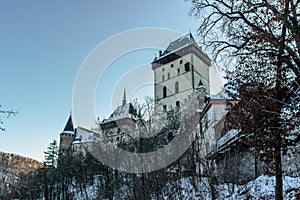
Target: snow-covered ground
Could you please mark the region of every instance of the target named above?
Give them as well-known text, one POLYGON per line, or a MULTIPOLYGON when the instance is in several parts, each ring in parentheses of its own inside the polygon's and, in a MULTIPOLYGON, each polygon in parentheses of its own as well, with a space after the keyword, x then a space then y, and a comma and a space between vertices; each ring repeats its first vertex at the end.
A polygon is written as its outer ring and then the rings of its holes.
MULTIPOLYGON (((238 200, 255 199, 275 199, 275 177, 264 176, 260 176, 255 180, 248 183, 244 185, 239 185, 228 183, 224 184, 220 184, 214 187, 215 193, 218 200, 224 199, 231 200, 240 199, 238 200)), ((191 177, 187 178, 183 178, 177 181, 172 183, 168 183, 166 187, 162 190, 164 199, 212 199, 211 194, 213 190, 212 189, 207 178, 194 178, 191 177)), ((291 200, 296 200, 300 199, 300 177, 294 178, 286 176, 282 178, 284 187, 283 186, 284 199, 291 200)))
MULTIPOLYGON (((263 175, 252 181, 244 185, 239 185, 228 183, 219 184, 212 187, 210 186, 208 178, 203 178, 193 177, 183 178, 175 182, 169 182, 159 195, 158 195, 160 199, 168 200, 179 199, 183 199, 194 200, 203 199, 207 200, 212 199, 211 193, 215 191, 215 196, 217 200, 230 200, 267 199, 275 199, 275 177, 271 177, 263 175)), ((296 200, 300 199, 300 177, 295 178, 284 176, 283 179, 283 186, 284 199, 291 200, 296 200)), ((85 192, 76 187, 72 189, 73 197, 75 199, 99 199, 99 191, 101 191, 101 184, 98 178, 95 177, 94 185, 87 185, 85 192)), ((113 192, 114 199, 126 199, 131 197, 130 190, 126 185, 120 190, 113 192)), ((157 199, 157 195, 152 194, 153 199, 157 199)))

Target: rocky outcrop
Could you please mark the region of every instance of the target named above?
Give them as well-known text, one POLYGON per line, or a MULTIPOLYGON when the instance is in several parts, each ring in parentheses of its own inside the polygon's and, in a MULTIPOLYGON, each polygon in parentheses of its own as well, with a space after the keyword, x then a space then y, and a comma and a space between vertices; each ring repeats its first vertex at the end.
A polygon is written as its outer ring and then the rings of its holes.
POLYGON ((10 153, 5 153, 0 151, 0 199, 10 193, 20 178, 22 174, 34 173, 34 171, 42 166, 42 163, 36 160, 18 155, 10 153))

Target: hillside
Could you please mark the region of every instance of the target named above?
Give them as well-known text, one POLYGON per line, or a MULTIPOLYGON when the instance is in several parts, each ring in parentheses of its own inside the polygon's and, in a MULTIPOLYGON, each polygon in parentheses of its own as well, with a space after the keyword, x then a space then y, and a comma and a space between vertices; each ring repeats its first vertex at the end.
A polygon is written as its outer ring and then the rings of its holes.
POLYGON ((42 163, 36 160, 29 158, 24 157, 16 154, 1 152, 0 150, 0 189, 0 199, 6 194, 11 192, 11 190, 19 179, 20 175, 30 173, 34 171, 36 169, 42 166, 42 163))
MULTIPOLYGON (((146 199, 162 199, 166 200, 181 199, 186 199, 193 200, 204 199, 209 200, 213 199, 220 200, 246 200, 251 199, 255 200, 266 199, 271 200, 275 198, 275 177, 262 175, 256 179, 243 185, 239 185, 231 183, 224 183, 212 184, 210 179, 203 177, 188 177, 182 178, 176 181, 169 181, 162 190, 157 193, 153 192, 146 199), (212 196, 213 193, 214 199, 212 196)), ((72 194, 72 199, 110 199, 98 195, 102 192, 98 185, 101 185, 101 177, 95 176, 92 184, 87 184, 84 189, 75 181, 71 184, 68 187, 72 194)), ((300 199, 300 177, 295 178, 287 176, 283 176, 283 183, 284 199, 289 200, 296 200, 300 199)), ((139 199, 134 196, 133 188, 128 187, 128 185, 124 185, 116 192, 112 191, 112 199, 139 199)), ((44 199, 41 197, 37 199, 44 199)))
MULTIPOLYGON (((212 184, 208 178, 191 177, 183 178, 177 181, 173 182, 169 182, 163 190, 161 195, 163 199, 167 200, 170 199, 213 199, 212 194, 214 195, 214 199, 221 200, 233 200, 238 199, 242 200, 253 199, 275 199, 275 177, 271 176, 261 175, 260 177, 243 185, 239 185, 231 183, 226 183, 212 184)), ((298 177, 295 178, 287 176, 283 176, 283 195, 284 199, 291 200, 296 200, 300 199, 300 178, 298 177)))

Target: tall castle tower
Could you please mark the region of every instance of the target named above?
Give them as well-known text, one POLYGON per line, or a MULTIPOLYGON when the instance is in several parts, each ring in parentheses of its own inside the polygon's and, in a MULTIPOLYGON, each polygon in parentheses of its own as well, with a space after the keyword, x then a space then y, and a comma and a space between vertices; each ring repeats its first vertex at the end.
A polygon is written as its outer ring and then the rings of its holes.
POLYGON ((156 57, 152 63, 152 68, 154 72, 154 95, 156 104, 160 106, 167 111, 180 106, 180 103, 196 90, 199 85, 204 86, 209 94, 210 90, 209 85, 209 68, 211 65, 211 60, 200 48, 195 41, 191 33, 190 33, 170 43, 168 47, 163 51, 159 51, 159 57, 156 57))
POLYGON ((72 118, 72 117, 71 114, 67 122, 63 131, 60 135, 60 143, 59 150, 62 154, 64 150, 69 150, 73 141, 74 141, 75 137, 74 127, 73 125, 72 118))

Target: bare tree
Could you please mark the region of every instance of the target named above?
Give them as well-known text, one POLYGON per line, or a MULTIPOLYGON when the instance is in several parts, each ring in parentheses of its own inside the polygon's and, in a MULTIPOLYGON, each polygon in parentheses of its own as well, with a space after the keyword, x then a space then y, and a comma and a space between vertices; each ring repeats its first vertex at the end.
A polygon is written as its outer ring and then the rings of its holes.
POLYGON ((18 113, 16 111, 12 110, 5 110, 1 109, 1 104, 0 107, 0 131, 5 131, 5 128, 3 126, 4 122, 1 116, 3 116, 3 115, 7 118, 11 118, 9 117, 14 116, 18 113))
MULTIPOLYGON (((265 0, 192 0, 192 6, 190 13, 198 18, 200 22, 198 33, 201 37, 201 41, 214 56, 215 60, 221 61, 226 55, 231 58, 240 59, 236 63, 238 67, 245 58, 254 54, 276 61, 281 57, 284 64, 293 71, 298 78, 300 74, 300 26, 299 21, 300 15, 299 0, 272 0, 274 1, 265 0)), ((258 60, 259 64, 262 61, 258 60)))
MULTIPOLYGON (((219 61, 226 56, 235 60, 235 65, 234 72, 227 77, 232 81, 240 80, 238 85, 244 88, 240 90, 247 89, 247 93, 244 93, 244 97, 251 95, 251 91, 253 88, 255 93, 261 96, 258 90, 267 89, 270 94, 264 93, 262 98, 258 101, 254 98, 247 99, 252 103, 256 101, 256 105, 263 109, 267 102, 275 107, 269 109, 265 109, 264 115, 273 115, 268 119, 264 118, 259 120, 259 124, 266 123, 268 128, 264 129, 263 133, 272 132, 273 143, 278 145, 271 148, 276 148, 273 152, 275 161, 276 181, 276 199, 282 199, 281 151, 284 144, 282 138, 282 130, 280 130, 280 113, 287 97, 285 90, 290 87, 290 83, 294 80, 299 83, 300 67, 300 1, 298 0, 274 0, 272 1, 264 0, 193 0, 191 13, 200 19, 200 25, 198 32, 202 38, 203 42, 214 56, 215 60, 219 61), (249 87, 243 87, 242 84, 250 84, 254 79, 256 83, 249 87)), ((253 132, 258 133, 264 126, 258 128, 253 132)), ((242 111, 242 103, 239 103, 239 111, 242 111)), ((251 117, 258 117, 261 113, 256 113, 251 117)), ((249 104, 245 97, 244 100, 244 105, 249 104)), ((252 122, 251 118, 248 118, 248 122, 252 122)), ((252 112, 253 107, 247 111, 252 112)), ((267 139, 271 139, 264 136, 267 139)))

